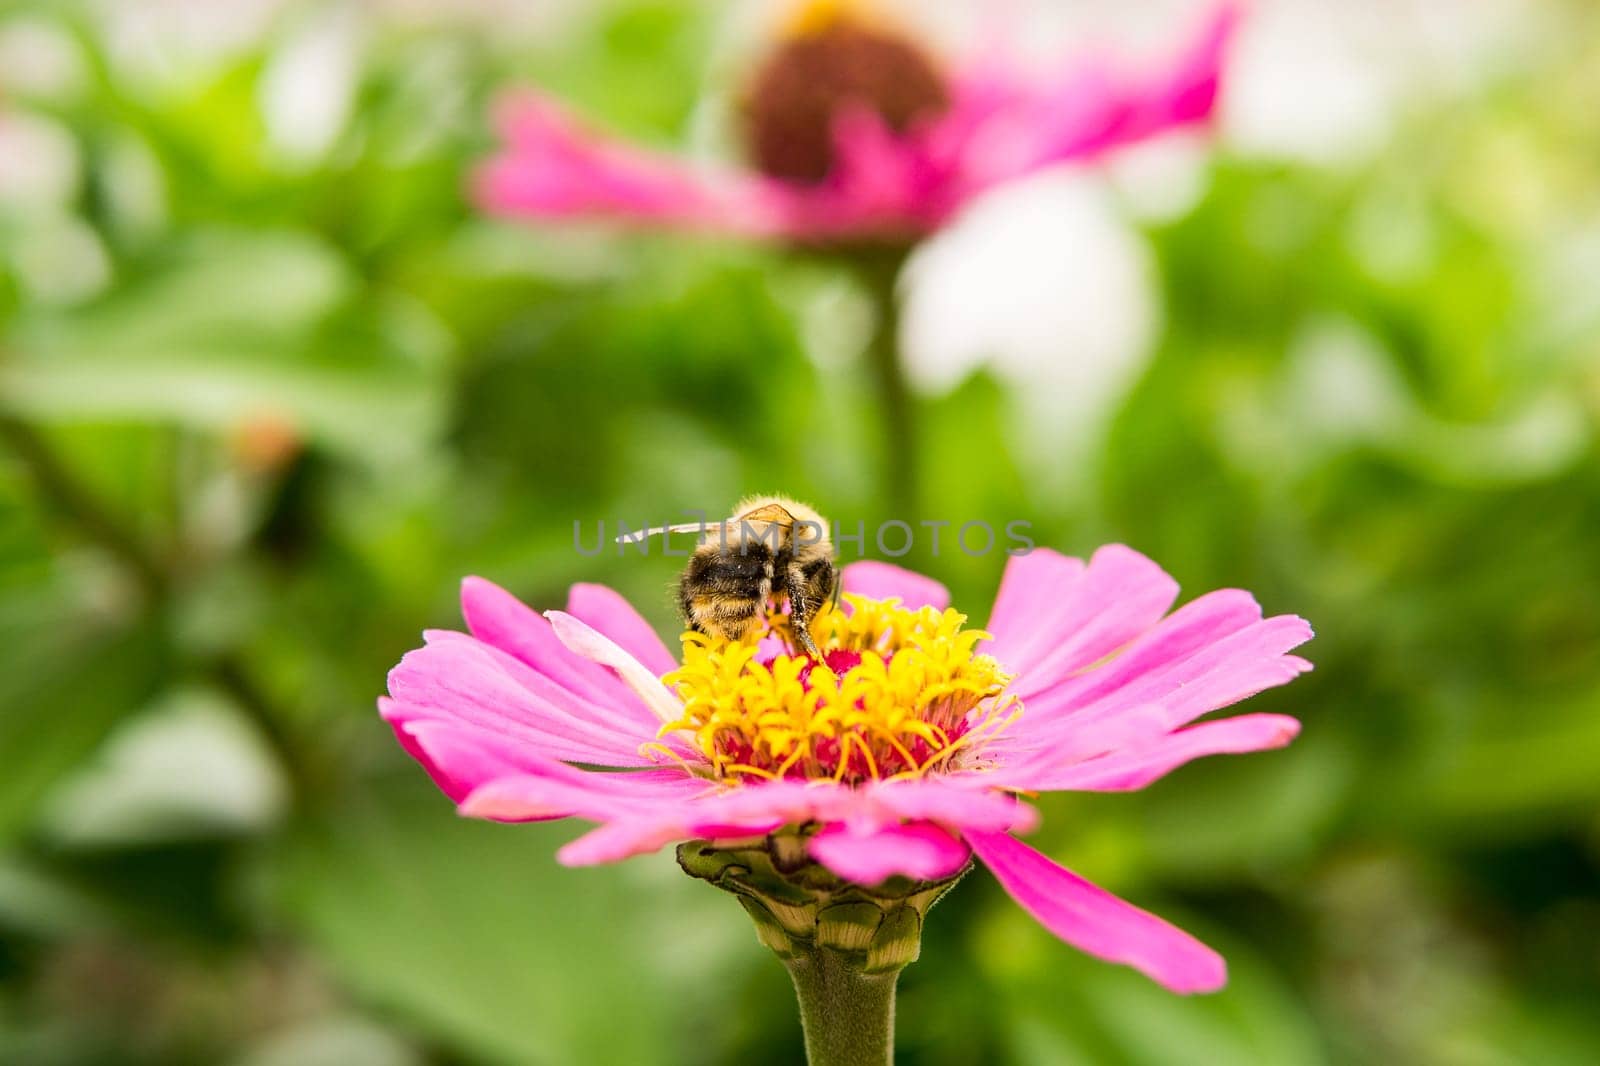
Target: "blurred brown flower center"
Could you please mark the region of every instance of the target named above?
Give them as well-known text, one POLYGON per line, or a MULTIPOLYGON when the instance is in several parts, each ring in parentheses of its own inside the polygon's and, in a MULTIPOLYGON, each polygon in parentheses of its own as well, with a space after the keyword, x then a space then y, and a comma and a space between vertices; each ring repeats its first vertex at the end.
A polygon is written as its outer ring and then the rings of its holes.
POLYGON ((784 40, 759 64, 743 100, 743 118, 748 148, 758 169, 776 178, 811 184, 827 178, 835 163, 834 124, 838 115, 854 106, 875 112, 894 132, 903 133, 917 120, 937 115, 947 107, 950 99, 942 74, 931 58, 905 37, 842 13, 799 28, 784 40))

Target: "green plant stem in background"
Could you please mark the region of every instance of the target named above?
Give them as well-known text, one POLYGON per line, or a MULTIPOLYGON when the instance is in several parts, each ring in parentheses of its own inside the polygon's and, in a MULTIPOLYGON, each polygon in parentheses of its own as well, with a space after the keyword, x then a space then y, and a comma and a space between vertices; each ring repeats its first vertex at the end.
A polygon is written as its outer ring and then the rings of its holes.
POLYGON ((818 947, 785 960, 798 999, 809 1066, 882 1066, 893 1061, 893 1040, 896 986, 899 972, 865 973, 849 955, 827 948, 818 947))
MULTIPOLYGON (((68 465, 57 456, 46 439, 31 425, 11 414, 0 412, 0 440, 28 471, 49 509, 122 565, 137 582, 145 597, 146 609, 155 614, 168 608, 177 585, 176 560, 182 553, 163 554, 153 550, 110 509, 101 504, 92 490, 81 484, 68 465)), ((284 726, 284 716, 255 682, 248 667, 235 650, 222 650, 205 658, 200 665, 202 675, 232 698, 233 703, 253 724, 276 755, 292 787, 292 797, 302 801, 311 791, 312 776, 306 747, 284 726)))
POLYGON ((883 428, 882 458, 883 500, 901 520, 916 521, 919 500, 917 432, 915 402, 905 375, 899 349, 899 308, 896 284, 906 257, 902 252, 865 254, 855 261, 872 303, 874 323, 867 354, 875 388, 880 424, 883 428))
POLYGON ((141 590, 151 602, 165 599, 169 584, 166 570, 135 534, 130 531, 79 482, 65 463, 54 453, 45 439, 27 423, 11 414, 0 411, 0 439, 29 473, 41 496, 62 519, 68 522, 120 563, 136 580, 141 590))

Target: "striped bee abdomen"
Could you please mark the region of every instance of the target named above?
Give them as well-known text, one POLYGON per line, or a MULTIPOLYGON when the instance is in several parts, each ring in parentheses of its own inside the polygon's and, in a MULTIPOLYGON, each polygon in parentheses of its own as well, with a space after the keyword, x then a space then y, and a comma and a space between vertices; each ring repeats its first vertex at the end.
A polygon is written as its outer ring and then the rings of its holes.
POLYGON ((759 544, 725 551, 703 548, 693 555, 679 583, 679 605, 686 623, 695 630, 733 639, 743 639, 764 620, 766 606, 772 594, 776 563, 770 550, 759 544))

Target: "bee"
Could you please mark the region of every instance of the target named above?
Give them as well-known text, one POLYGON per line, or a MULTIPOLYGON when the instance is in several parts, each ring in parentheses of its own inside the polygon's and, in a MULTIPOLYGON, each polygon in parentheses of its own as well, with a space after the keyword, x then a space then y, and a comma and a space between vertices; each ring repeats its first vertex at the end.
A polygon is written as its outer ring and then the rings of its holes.
POLYGON ((784 497, 764 496, 741 500, 730 519, 715 524, 697 523, 654 528, 627 534, 618 541, 633 542, 658 533, 699 531, 699 541, 677 583, 675 597, 687 628, 737 641, 753 636, 765 620, 768 607, 788 603, 792 631, 804 650, 816 659, 822 658, 810 631, 810 623, 824 603, 837 602, 839 587, 834 550, 825 521, 814 509, 784 497))

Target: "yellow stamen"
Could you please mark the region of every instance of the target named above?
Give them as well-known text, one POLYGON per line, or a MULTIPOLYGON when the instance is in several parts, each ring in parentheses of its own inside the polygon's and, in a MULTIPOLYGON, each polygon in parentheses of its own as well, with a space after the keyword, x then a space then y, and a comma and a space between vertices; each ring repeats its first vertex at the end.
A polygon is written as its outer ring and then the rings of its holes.
POLYGON ((855 14, 863 6, 860 0, 803 0, 793 6, 783 25, 783 37, 803 37, 823 32, 834 24, 855 14))
POLYGON ((1020 703, 1003 695, 1010 678, 993 658, 976 651, 989 634, 962 628, 967 618, 955 610, 907 609, 894 600, 877 601, 846 594, 849 610, 824 610, 813 621, 811 635, 823 652, 823 662, 793 651, 798 646, 788 615, 771 615, 768 630, 783 640, 789 652, 762 657, 757 640, 733 641, 692 632, 683 634, 683 665, 664 679, 683 699, 683 715, 662 728, 663 735, 677 731, 691 737, 710 763, 713 775, 728 779, 798 777, 844 781, 915 776, 950 767, 952 758, 1005 728, 1021 711, 1020 703))

